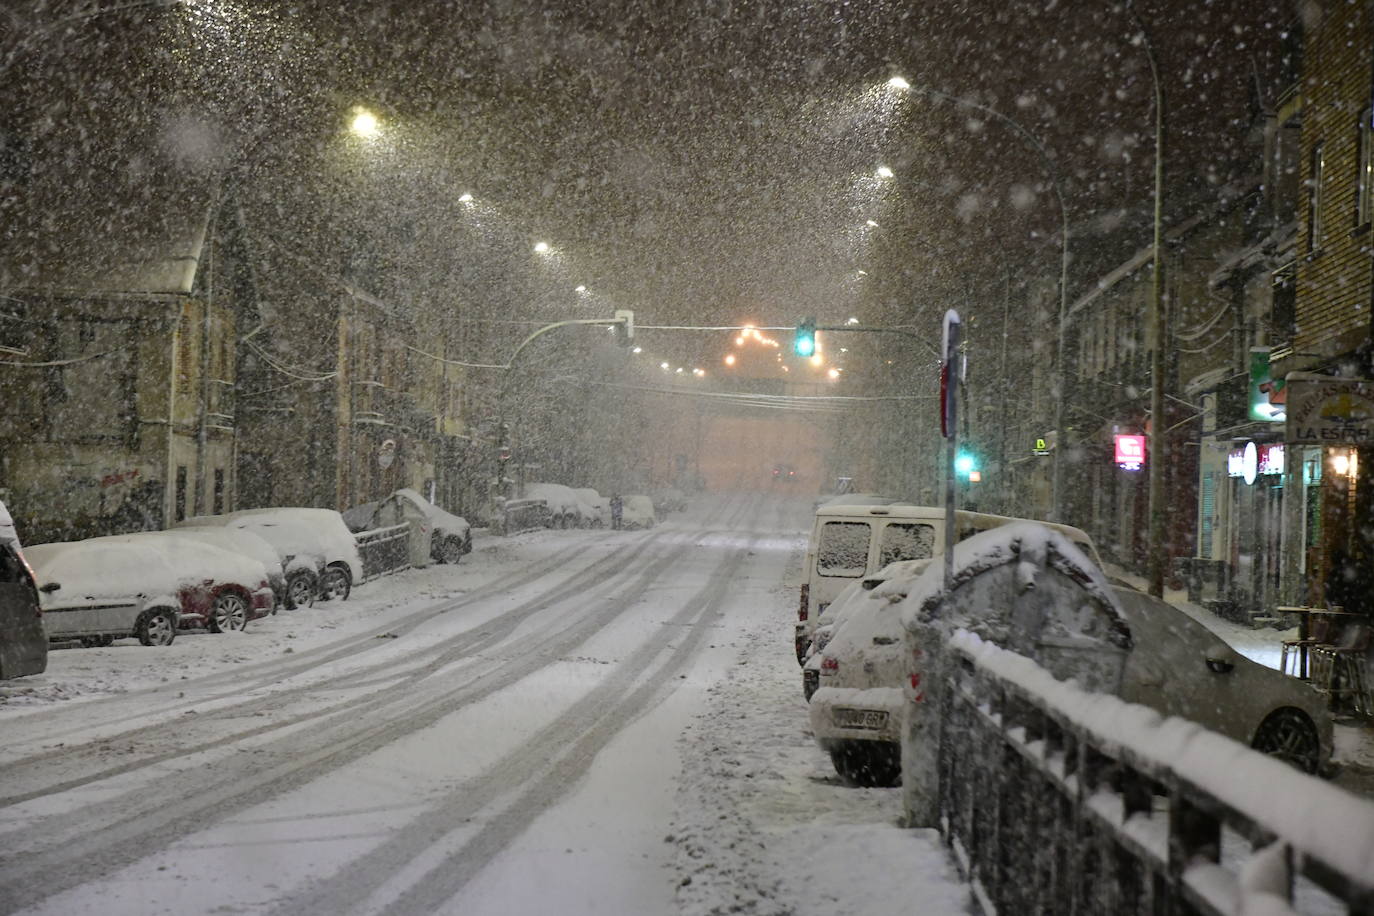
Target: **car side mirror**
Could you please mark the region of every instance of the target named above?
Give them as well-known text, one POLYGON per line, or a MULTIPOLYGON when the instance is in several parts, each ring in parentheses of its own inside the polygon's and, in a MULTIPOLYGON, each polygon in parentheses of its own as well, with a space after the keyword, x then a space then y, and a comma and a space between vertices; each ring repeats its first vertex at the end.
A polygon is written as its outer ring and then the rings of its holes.
POLYGON ((1223 644, 1215 644, 1206 651, 1205 661, 1209 670, 1217 674, 1225 674, 1234 670, 1237 661, 1235 652, 1231 647, 1223 644))
POLYGON ((60 582, 48 582, 40 586, 38 590, 43 593, 48 594, 55 592, 61 588, 60 582))

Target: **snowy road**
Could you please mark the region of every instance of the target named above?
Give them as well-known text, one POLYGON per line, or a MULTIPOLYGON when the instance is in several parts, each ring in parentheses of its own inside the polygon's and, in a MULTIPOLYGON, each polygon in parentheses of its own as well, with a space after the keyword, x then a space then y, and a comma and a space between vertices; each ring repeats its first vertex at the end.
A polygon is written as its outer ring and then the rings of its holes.
POLYGON ((896 829, 897 791, 841 787, 809 739, 790 637, 796 590, 783 585, 799 561, 810 503, 759 494, 708 499, 649 532, 548 532, 484 541, 460 566, 415 571, 359 588, 352 600, 281 615, 226 636, 186 634, 164 650, 128 646, 55 652, 47 675, 6 687, 0 711, 0 912, 59 914, 319 913, 818 913, 896 912, 918 897, 926 914, 962 913, 964 897, 932 836, 896 829))

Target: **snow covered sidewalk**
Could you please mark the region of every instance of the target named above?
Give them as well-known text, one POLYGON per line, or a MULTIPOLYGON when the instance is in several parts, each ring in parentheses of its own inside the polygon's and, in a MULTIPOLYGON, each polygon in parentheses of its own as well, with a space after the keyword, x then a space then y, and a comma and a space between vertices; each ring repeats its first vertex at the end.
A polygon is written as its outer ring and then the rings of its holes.
POLYGON ((935 831, 898 828, 901 789, 859 789, 841 784, 828 759, 811 738, 800 676, 788 637, 792 593, 785 592, 736 639, 737 661, 724 678, 710 689, 705 708, 679 741, 682 769, 676 815, 667 841, 677 847, 674 864, 681 913, 697 916, 737 913, 761 916, 857 916, 918 911, 925 916, 968 913, 969 888, 960 881, 935 831))

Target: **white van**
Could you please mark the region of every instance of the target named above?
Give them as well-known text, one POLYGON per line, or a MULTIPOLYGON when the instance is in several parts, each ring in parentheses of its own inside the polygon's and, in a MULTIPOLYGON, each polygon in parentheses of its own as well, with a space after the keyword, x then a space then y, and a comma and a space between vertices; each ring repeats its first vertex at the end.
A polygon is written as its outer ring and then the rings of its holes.
MULTIPOLYGON (((887 505, 823 505, 817 509, 805 559, 795 639, 798 662, 803 663, 819 615, 854 580, 872 575, 892 562, 922 559, 941 554, 944 543, 945 509, 894 502, 887 505)), ((982 531, 1025 519, 958 510, 956 514, 957 541, 982 531)), ((1064 534, 1101 568, 1100 559, 1087 533, 1070 526, 1042 522, 1064 534)))

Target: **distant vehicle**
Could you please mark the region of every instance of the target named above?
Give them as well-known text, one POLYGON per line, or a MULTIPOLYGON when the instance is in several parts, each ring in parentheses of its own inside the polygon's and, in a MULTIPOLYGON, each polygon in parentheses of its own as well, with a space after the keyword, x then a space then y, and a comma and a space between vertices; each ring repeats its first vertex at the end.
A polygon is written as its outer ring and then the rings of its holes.
POLYGON ((33 574, 24 557, 18 536, 9 513, 0 501, 0 680, 42 673, 46 670, 48 641, 44 630, 39 598, 33 574))
POLYGON ((418 491, 404 487, 380 501, 363 504, 345 511, 342 516, 348 528, 355 533, 407 523, 412 525, 412 538, 418 535, 420 542, 418 548, 422 559, 430 559, 440 563, 456 563, 472 549, 471 527, 466 519, 452 514, 429 502, 418 491))
POLYGON ((687 503, 686 497, 681 490, 669 487, 657 490, 653 493, 652 498, 656 513, 663 514, 685 510, 687 503))
POLYGON ((525 498, 545 500, 550 510, 550 525, 557 528, 581 528, 592 527, 593 522, 598 516, 596 510, 585 504, 573 489, 562 484, 546 483, 532 483, 525 486, 525 498))
POLYGON ((654 527, 657 521, 652 500, 647 495, 637 494, 623 497, 622 528, 627 529, 645 529, 654 527))
POLYGON ((796 480, 797 473, 795 468, 788 464, 780 464, 773 467, 771 475, 773 479, 785 482, 792 482, 796 480))
POLYGON ((596 513, 591 527, 608 527, 611 523, 609 498, 602 495, 593 488, 573 488, 573 491, 585 505, 591 508, 596 513))

